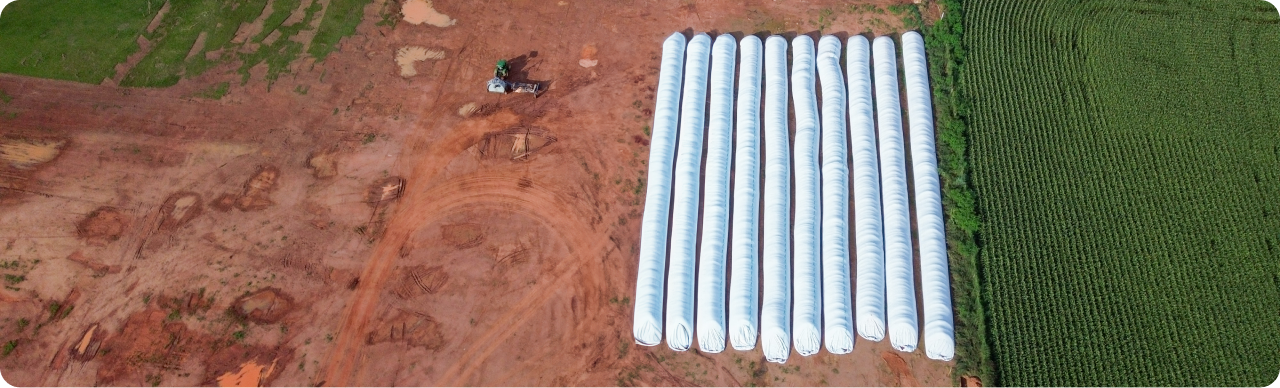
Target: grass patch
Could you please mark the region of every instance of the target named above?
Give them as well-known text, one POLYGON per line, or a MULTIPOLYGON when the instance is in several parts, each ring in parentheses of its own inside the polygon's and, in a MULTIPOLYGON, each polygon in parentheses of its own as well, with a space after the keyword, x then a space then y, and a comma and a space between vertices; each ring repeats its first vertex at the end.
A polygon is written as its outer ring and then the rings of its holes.
POLYGON ((159 0, 20 0, 7 5, 0 16, 0 72, 96 84, 115 75, 114 67, 138 49, 136 38, 145 28, 164 2, 159 0))
MULTIPOLYGON (((41 0, 20 0, 6 7, 0 21, 0 72, 97 84, 115 74, 114 67, 137 50, 136 38, 141 34, 151 42, 151 51, 125 75, 120 85, 135 87, 165 87, 175 85, 180 79, 198 76, 218 65, 237 60, 242 63, 237 69, 247 83, 250 68, 265 63, 269 83, 288 71, 288 65, 303 54, 303 44, 288 39, 311 26, 322 5, 316 3, 305 9, 304 20, 287 26, 283 24, 299 6, 302 0, 277 0, 272 3, 271 14, 264 21, 262 30, 242 44, 232 42, 239 27, 256 19, 263 13, 268 0, 232 0, 172 1, 170 9, 154 32, 146 33, 146 26, 165 2, 160 0, 105 0, 101 1, 41 0), (192 51, 201 34, 206 37, 200 50, 192 51), (272 35, 279 35, 268 44, 263 42, 272 35)), ((363 15, 363 7, 371 0, 333 0, 318 27, 310 54, 319 59, 325 58, 342 37, 353 34, 363 15)))
POLYGON ((211 60, 206 58, 205 53, 230 47, 236 31, 242 22, 251 22, 260 15, 266 4, 266 0, 222 1, 174 1, 169 12, 155 32, 147 37, 153 41, 154 47, 150 53, 139 62, 120 83, 125 86, 160 87, 171 86, 184 76, 193 77, 222 62, 229 55, 225 54, 211 60), (187 56, 202 31, 207 33, 203 50, 186 61, 187 56))
POLYGON ((10 340, 4 344, 2 348, 0 348, 0 357, 6 357, 10 355, 16 348, 18 344, 18 340, 10 340))
POLYGON ((225 96, 229 91, 229 82, 221 82, 201 90, 195 93, 196 98, 197 97, 214 100, 218 100, 225 96))
POLYGON ((354 34, 357 27, 364 15, 363 8, 372 0, 331 0, 329 8, 326 12, 326 17, 319 26, 308 53, 318 61, 322 61, 330 53, 335 50, 341 38, 354 34))
POLYGON ((917 4, 895 4, 888 6, 888 11, 900 17, 904 27, 909 30, 918 30, 924 27, 924 23, 923 16, 919 7, 917 4))
POLYGON ((24 276, 20 275, 8 274, 4 274, 5 282, 11 285, 15 285, 20 283, 26 280, 24 276))
MULTIPOLYGON (((282 24, 293 12, 300 4, 302 0, 275 0, 272 4, 272 13, 264 22, 262 31, 250 40, 254 42, 261 42, 274 31, 283 27, 282 24)), ((283 30, 281 38, 285 32, 283 30)))

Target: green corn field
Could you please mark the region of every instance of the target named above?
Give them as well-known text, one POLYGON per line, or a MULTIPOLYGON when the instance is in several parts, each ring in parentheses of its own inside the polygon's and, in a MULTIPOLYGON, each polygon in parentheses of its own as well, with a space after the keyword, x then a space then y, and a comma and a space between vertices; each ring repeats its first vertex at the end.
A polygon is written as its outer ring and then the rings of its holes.
POLYGON ((963 28, 968 60, 961 74, 967 113, 970 178, 982 224, 977 262, 991 353, 1000 385, 1263 386, 1275 380, 1280 369, 1280 14, 1266 2, 1246 0, 973 0, 964 2, 963 28))

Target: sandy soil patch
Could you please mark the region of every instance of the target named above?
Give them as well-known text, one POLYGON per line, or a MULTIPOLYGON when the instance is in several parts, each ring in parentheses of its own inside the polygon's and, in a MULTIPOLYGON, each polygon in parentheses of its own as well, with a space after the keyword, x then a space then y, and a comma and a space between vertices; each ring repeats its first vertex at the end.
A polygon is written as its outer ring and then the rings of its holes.
POLYGON ((275 360, 269 365, 260 365, 254 360, 250 360, 241 365, 240 370, 235 372, 228 372, 218 377, 217 382, 219 387, 259 387, 265 377, 268 377, 274 373, 276 366, 275 360))
POLYGON ((400 68, 400 75, 405 78, 412 77, 418 74, 414 63, 426 60, 437 60, 445 58, 445 52, 441 50, 429 50, 423 47, 417 46, 405 46, 396 51, 395 61, 400 68))
POLYGON ((366 195, 366 202, 375 205, 382 204, 399 198, 403 192, 405 184, 405 180, 401 177, 395 176, 382 179, 370 186, 366 195))
POLYGON ((596 66, 598 62, 597 54, 599 49, 593 44, 583 45, 580 56, 582 57, 579 61, 579 65, 584 68, 588 68, 596 66))
POLYGON ((84 333, 81 338, 72 350, 72 356, 79 361, 87 361, 93 359, 97 354, 100 348, 102 341, 101 335, 99 335, 99 325, 95 323, 90 326, 84 333))
POLYGON ((448 27, 456 24, 456 19, 452 19, 447 15, 441 13, 435 10, 433 6, 433 2, 429 0, 407 0, 402 7, 403 16, 405 21, 415 25, 419 25, 424 23, 438 27, 448 27))
POLYGON ((6 138, 0 140, 0 160, 8 164, 13 168, 24 170, 32 169, 41 164, 49 162, 58 156, 67 143, 67 140, 55 139, 42 139, 6 138))

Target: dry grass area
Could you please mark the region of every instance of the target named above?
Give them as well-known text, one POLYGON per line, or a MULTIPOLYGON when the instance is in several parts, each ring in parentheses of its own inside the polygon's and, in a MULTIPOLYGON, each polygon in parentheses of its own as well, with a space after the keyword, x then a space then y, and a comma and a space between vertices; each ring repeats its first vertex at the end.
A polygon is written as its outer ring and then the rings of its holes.
POLYGON ((254 67, 243 85, 238 74, 209 73, 164 89, 123 88, 0 75, 0 240, 5 287, 0 294, 0 343, 13 343, 0 359, 5 378, 15 385, 644 385, 950 385, 950 364, 926 360, 922 353, 882 355, 888 343, 859 342, 853 355, 793 356, 786 366, 764 363, 760 351, 711 354, 634 346, 630 327, 649 135, 662 40, 673 31, 887 33, 901 28, 899 17, 827 0, 801 4, 748 1, 651 2, 647 1, 405 1, 378 0, 363 8, 359 29, 322 62, 301 59, 271 83, 266 66, 254 67), (512 80, 542 82, 542 96, 488 94, 484 87, 500 57, 512 61, 512 80), (221 99, 194 98, 207 84, 229 84, 221 99), (403 52, 416 75, 402 76, 403 52))

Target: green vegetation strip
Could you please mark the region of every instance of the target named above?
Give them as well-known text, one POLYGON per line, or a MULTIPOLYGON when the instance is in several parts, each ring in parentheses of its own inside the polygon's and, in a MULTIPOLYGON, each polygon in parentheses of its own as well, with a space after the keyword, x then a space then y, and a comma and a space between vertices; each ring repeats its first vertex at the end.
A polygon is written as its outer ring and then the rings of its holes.
POLYGON ((268 0, 240 0, 174 1, 155 32, 148 33, 144 30, 165 2, 160 0, 20 0, 9 5, 0 16, 0 72, 92 83, 98 83, 115 75, 114 67, 138 50, 137 38, 140 34, 151 42, 152 50, 120 81, 123 86, 162 87, 174 85, 181 79, 197 76, 220 64, 238 60, 237 71, 247 82, 250 68, 266 63, 268 82, 287 72, 288 66, 304 52, 304 45, 291 39, 314 24, 319 24, 309 53, 320 61, 334 50, 339 40, 354 33, 364 14, 364 6, 372 0, 331 0, 322 20, 315 22, 323 7, 318 0, 305 9, 302 21, 284 25, 303 0, 271 0, 271 13, 263 22, 262 30, 242 42, 232 42, 242 24, 253 23, 266 9, 268 0), (196 45, 202 34, 205 38, 202 45, 196 45))
MULTIPOLYGON (((953 372, 954 384, 959 385, 961 376, 973 376, 988 384, 994 384, 996 379, 987 333, 986 315, 982 301, 978 262, 980 253, 977 237, 981 225, 970 185, 966 120, 968 109, 963 95, 960 74, 964 66, 966 51, 964 47, 962 22, 964 13, 959 0, 942 0, 941 5, 947 14, 944 18, 924 30, 936 112, 935 116, 938 139, 939 173, 942 185, 947 235, 949 266, 952 273, 952 294, 956 321, 956 366, 953 372)), ((910 15, 921 15, 918 9, 913 12, 900 12, 910 15)))
POLYGON ((364 7, 371 0, 331 0, 325 18, 320 25, 309 49, 309 54, 318 60, 322 60, 330 53, 336 49, 336 45, 342 37, 353 35, 364 14, 364 7))
POLYGON ((115 75, 114 67, 138 49, 136 39, 165 2, 158 0, 20 0, 6 5, 0 15, 0 72, 45 78, 75 81, 95 84, 115 75))
POLYGON ((1265 2, 1245 0, 1124 1, 1043 0, 1039 1, 969 0, 964 3, 962 99, 955 101, 967 123, 972 183, 982 216, 979 272, 999 384, 1018 386, 1262 386, 1275 380, 1280 356, 1280 200, 1280 90, 1280 15, 1265 2))
POLYGON ((206 59, 206 53, 228 47, 241 23, 253 21, 262 11, 266 0, 248 0, 241 2, 231 3, 220 1, 178 1, 173 3, 170 10, 154 33, 147 36, 155 43, 152 51, 138 63, 122 81, 122 85, 157 87, 174 85, 182 76, 195 76, 220 62, 220 58, 206 59), (207 34, 203 50, 188 60, 186 58, 202 31, 207 34))

